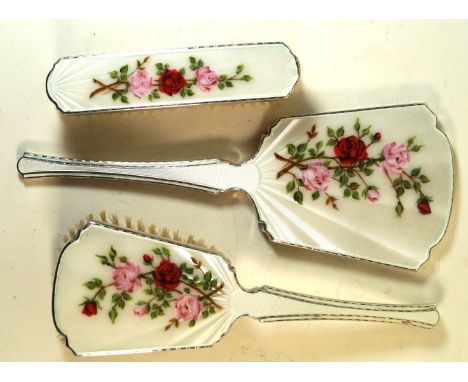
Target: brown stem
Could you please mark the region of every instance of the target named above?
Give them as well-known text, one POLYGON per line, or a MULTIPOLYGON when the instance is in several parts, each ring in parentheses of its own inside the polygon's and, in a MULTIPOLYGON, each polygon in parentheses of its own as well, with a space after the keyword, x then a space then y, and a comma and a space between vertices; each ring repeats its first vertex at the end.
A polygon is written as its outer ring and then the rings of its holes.
POLYGON ((360 173, 361 172, 353 168, 353 172, 357 175, 359 176, 359 177, 367 188, 369 187, 368 185, 360 173))
POLYGON ((91 300, 95 300, 98 294, 104 289, 110 286, 114 285, 114 283, 112 283, 105 285, 101 286, 91 299, 91 300))
POLYGON ((221 309, 223 308, 218 304, 212 300, 211 296, 207 294, 195 285, 190 284, 182 280, 180 280, 180 282, 192 288, 201 294, 203 297, 208 299, 216 308, 221 309))
POLYGON ((207 296, 210 297, 215 294, 221 291, 224 286, 224 283, 221 283, 217 288, 213 290, 209 293, 208 292, 207 296))
POLYGON ((101 87, 95 90, 90 94, 89 98, 91 98, 95 95, 105 90, 118 91, 115 87, 125 82, 119 80, 111 84, 109 84, 107 85, 98 80, 94 79, 93 78, 93 82, 96 83, 101 86, 101 87))

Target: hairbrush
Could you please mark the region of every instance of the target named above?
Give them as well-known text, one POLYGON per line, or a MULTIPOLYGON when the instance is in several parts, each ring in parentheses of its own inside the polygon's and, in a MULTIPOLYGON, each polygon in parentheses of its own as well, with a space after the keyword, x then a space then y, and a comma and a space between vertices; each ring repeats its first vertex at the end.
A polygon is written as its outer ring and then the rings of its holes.
MULTIPOLYGON (((120 223, 116 215, 111 215, 111 224, 92 220, 70 233, 75 236, 63 248, 56 269, 53 298, 53 314, 56 327, 66 339, 67 346, 77 355, 107 355, 205 347, 213 345, 223 337, 237 318, 246 315, 264 322, 299 320, 343 320, 407 324, 422 328, 431 328, 437 324, 439 316, 434 304, 383 304, 341 300, 312 296, 267 286, 246 290, 239 285, 234 268, 223 255, 191 237, 185 240, 178 232, 172 235, 167 229, 159 230, 153 225, 146 226, 139 220, 137 232, 127 217, 124 228, 115 224, 120 223), (166 237, 154 236, 159 232, 166 237)), ((101 213, 101 220, 107 221, 105 213, 101 213)))
POLYGON ((155 108, 242 101, 268 100, 286 98, 292 91, 299 78, 299 61, 284 43, 254 43, 146 51, 145 52, 65 57, 56 62, 47 79, 47 94, 60 111, 67 113, 80 113, 155 108))
POLYGON ((435 115, 424 104, 418 104, 282 118, 263 139, 259 149, 252 159, 240 165, 232 164, 218 159, 175 162, 130 162, 86 161, 26 153, 18 160, 18 170, 24 178, 59 176, 109 178, 162 183, 193 188, 214 193, 237 189, 247 193, 256 207, 261 228, 272 241, 414 270, 428 259, 430 250, 442 237, 447 227, 452 203, 453 173, 451 149, 447 138, 437 127, 435 115))

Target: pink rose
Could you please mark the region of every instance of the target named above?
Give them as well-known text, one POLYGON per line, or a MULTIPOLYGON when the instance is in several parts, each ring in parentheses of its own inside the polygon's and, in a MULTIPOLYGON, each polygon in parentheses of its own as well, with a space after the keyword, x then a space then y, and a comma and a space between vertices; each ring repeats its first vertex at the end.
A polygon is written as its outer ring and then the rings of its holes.
POLYGON ((177 314, 177 318, 181 318, 185 321, 197 320, 202 309, 202 305, 199 300, 197 296, 189 294, 184 294, 179 296, 175 302, 175 305, 177 314))
POLYGON ((138 306, 133 309, 133 312, 135 316, 141 317, 147 314, 148 312, 148 306, 147 304, 143 304, 138 306))
POLYGON ((120 291, 134 292, 141 288, 141 284, 139 278, 141 271, 140 267, 131 262, 127 261, 125 264, 121 265, 114 270, 112 275, 116 289, 120 291))
POLYGON ((378 190, 374 189, 369 189, 367 193, 367 197, 370 203, 376 203, 380 198, 380 194, 378 190))
POLYGON ((133 74, 128 77, 128 81, 130 85, 128 91, 133 94, 137 97, 141 98, 148 94, 153 87, 153 78, 145 68, 144 70, 136 70, 133 74))
POLYGON ((314 161, 309 163, 307 168, 301 172, 301 177, 304 184, 305 190, 313 190, 321 192, 325 192, 327 189, 331 178, 331 174, 329 169, 324 166, 320 161, 314 161))
POLYGON ((202 66, 195 71, 195 76, 197 80, 197 85, 202 91, 207 92, 211 90, 215 86, 219 79, 218 75, 215 70, 211 70, 209 66, 202 66))
POLYGON ((383 152, 385 160, 381 163, 381 170, 385 173, 392 175, 397 175, 402 173, 402 172, 407 166, 411 159, 409 150, 404 144, 393 142, 384 145, 383 152))

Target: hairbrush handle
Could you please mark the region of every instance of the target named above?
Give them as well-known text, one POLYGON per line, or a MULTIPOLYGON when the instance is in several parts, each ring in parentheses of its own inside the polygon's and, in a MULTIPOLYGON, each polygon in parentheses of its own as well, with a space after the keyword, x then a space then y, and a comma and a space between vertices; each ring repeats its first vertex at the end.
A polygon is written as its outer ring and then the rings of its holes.
POLYGON ((232 300, 239 310, 244 311, 240 314, 247 314, 254 317, 263 322, 298 320, 334 320, 367 321, 407 324, 424 328, 432 328, 438 323, 439 315, 435 306, 431 304, 390 304, 368 303, 324 298, 306 295, 283 290, 267 286, 263 286, 251 292, 242 292, 239 300, 232 300))
POLYGON ((253 162, 247 162, 241 165, 234 165, 217 159, 193 161, 165 162, 125 162, 103 161, 89 161, 57 157, 25 152, 17 163, 18 170, 24 178, 51 177, 55 176, 74 177, 107 178, 161 183, 184 186, 214 193, 234 188, 243 189, 247 191, 255 189, 259 181, 259 171, 253 162))

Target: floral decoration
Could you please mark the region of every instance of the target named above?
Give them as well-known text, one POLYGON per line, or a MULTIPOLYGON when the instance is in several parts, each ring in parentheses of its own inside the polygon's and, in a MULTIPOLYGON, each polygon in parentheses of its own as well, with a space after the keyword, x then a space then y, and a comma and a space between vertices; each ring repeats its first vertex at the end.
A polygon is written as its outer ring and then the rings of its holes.
POLYGON ((83 284, 87 289, 94 291, 93 295, 86 297, 80 305, 82 314, 88 317, 97 316, 101 310, 106 310, 110 320, 114 325, 120 313, 125 309, 129 301, 133 300, 137 292, 145 297, 138 299, 132 310, 134 316, 142 318, 147 317, 155 319, 168 313, 172 314, 164 329, 179 328, 181 323, 187 323, 189 327, 193 327, 200 318, 205 319, 221 310, 221 306, 214 301, 213 297, 223 293, 224 283, 219 283, 209 270, 205 269, 201 261, 192 256, 190 265, 186 262, 179 264, 171 261, 170 249, 163 247, 153 249, 151 255, 147 253, 143 254, 141 266, 128 260, 126 256, 118 256, 115 248, 111 246, 107 255, 96 255, 102 265, 107 266, 113 270, 107 283, 98 278, 92 278, 83 284), (109 290, 114 291, 110 299, 105 300, 109 290), (105 309, 102 305, 108 305, 105 309))
POLYGON ((354 132, 347 136, 343 126, 336 129, 327 126, 327 140, 320 140, 315 124, 306 134, 306 140, 297 145, 291 144, 286 145, 287 156, 275 152, 275 157, 284 164, 277 174, 277 179, 288 175, 291 179, 286 185, 286 192, 291 193, 294 200, 301 205, 304 203, 304 191, 311 191, 311 201, 318 201, 323 194, 326 204, 338 211, 338 197, 330 192, 333 181, 341 191, 343 197, 358 200, 367 199, 369 203, 374 204, 378 203, 380 199, 379 188, 370 182, 368 178, 377 168, 379 173, 388 180, 389 187, 393 188, 396 202, 395 211, 397 216, 402 216, 404 209, 402 198, 405 193, 412 190, 417 195, 416 204, 419 212, 423 215, 432 214, 430 203, 433 199, 423 192, 423 184, 430 182, 429 177, 422 173, 421 167, 410 168, 412 155, 419 152, 425 145, 415 144, 416 136, 410 137, 405 143, 389 142, 384 144, 378 156, 370 158, 368 148, 382 143, 382 136, 381 132, 371 133, 371 126, 362 129, 358 118, 354 125, 354 132))
POLYGON ((162 95, 170 96, 179 95, 184 98, 194 96, 197 88, 203 92, 210 92, 216 87, 221 90, 234 87, 236 81, 251 81, 253 77, 244 73, 244 64, 237 65, 234 75, 220 74, 214 69, 204 63, 202 59, 198 59, 192 56, 188 58, 188 69, 194 73, 189 76, 185 67, 179 69, 171 68, 171 64, 159 62, 155 64, 152 70, 146 68, 150 60, 150 55, 141 60, 137 60, 136 65, 131 72, 128 64, 123 66, 118 70, 109 72, 110 79, 114 82, 106 83, 93 78, 93 82, 99 87, 90 93, 90 98, 102 93, 102 94, 110 92, 114 101, 119 101, 123 103, 130 103, 130 95, 140 99, 146 97, 151 101, 160 99, 162 95))

